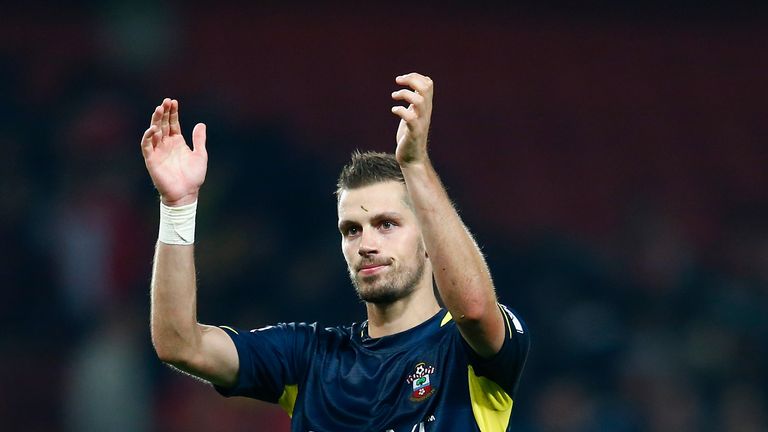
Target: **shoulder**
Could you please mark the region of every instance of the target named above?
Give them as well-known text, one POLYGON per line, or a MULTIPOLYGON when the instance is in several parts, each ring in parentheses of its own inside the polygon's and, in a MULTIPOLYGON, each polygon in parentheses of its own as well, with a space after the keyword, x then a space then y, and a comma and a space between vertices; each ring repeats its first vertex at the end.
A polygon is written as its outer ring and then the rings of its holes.
POLYGON ((324 326, 317 322, 310 323, 304 322, 282 322, 248 330, 223 325, 219 327, 232 337, 239 339, 291 339, 296 338, 303 339, 308 338, 320 340, 347 340, 352 338, 357 330, 359 333, 361 326, 357 322, 350 325, 324 326))

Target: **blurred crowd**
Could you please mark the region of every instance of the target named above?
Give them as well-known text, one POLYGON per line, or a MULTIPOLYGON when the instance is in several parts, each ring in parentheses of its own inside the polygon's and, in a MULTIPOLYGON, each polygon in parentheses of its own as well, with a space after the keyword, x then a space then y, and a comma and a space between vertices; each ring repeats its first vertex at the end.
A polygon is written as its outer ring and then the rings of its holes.
MULTIPOLYGON (((210 161, 197 218, 198 317, 200 322, 253 328, 281 321, 316 321, 326 326, 364 320, 364 310, 351 289, 339 247, 333 192, 337 172, 354 148, 390 150, 395 124, 387 115, 389 88, 368 79, 395 50, 385 50, 387 12, 352 12, 341 6, 327 11, 327 20, 366 17, 368 22, 351 24, 356 36, 333 24, 316 24, 317 9, 182 7, 148 2, 140 13, 132 3, 83 3, 73 9, 14 10, 4 16, 0 39, 0 213, 2 319, 0 422, 1 430, 140 431, 289 430, 289 419, 278 407, 251 400, 221 398, 208 385, 171 371, 154 357, 148 333, 149 283, 158 216, 158 198, 144 169, 138 144, 153 108, 166 96, 179 98, 185 136, 198 120, 208 124, 210 161), (382 119, 372 127, 343 124, 357 115, 382 119), (362 97, 367 84, 383 95, 380 101, 362 97)), ((453 6, 434 32, 448 37, 457 14, 470 14, 477 22, 463 30, 467 50, 489 38, 526 50, 526 37, 547 48, 551 59, 526 59, 531 88, 550 87, 545 77, 557 70, 568 77, 547 92, 512 90, 520 102, 501 115, 506 97, 470 96, 453 82, 504 85, 498 76, 481 83, 461 58, 417 61, 423 52, 388 59, 382 76, 424 66, 438 77, 433 156, 453 197, 487 256, 501 301, 518 311, 532 330, 532 349, 511 417, 516 430, 525 432, 640 431, 767 431, 768 425, 768 188, 765 109, 768 57, 748 42, 768 33, 757 24, 743 31, 728 23, 705 24, 630 22, 621 46, 609 46, 611 29, 591 30, 591 22, 527 18, 513 28, 491 12, 453 6), (593 101, 582 101, 578 86, 589 72, 564 50, 550 48, 575 33, 591 68, 627 72, 605 84, 615 91, 625 79, 633 88, 615 96, 590 79, 593 101), (648 56, 654 47, 669 47, 669 57, 622 66, 623 56, 648 56), (712 83, 716 96, 658 102, 671 95, 691 96, 712 83), (691 53, 690 64, 671 57, 704 40, 712 44, 691 53), (510 124, 525 131, 506 137, 489 123, 510 124), (445 99, 458 102, 441 112, 441 83, 445 83, 445 99), (643 69, 640 78, 626 71, 643 69)), ((484 52, 500 52, 497 64, 507 65, 505 45, 484 52)))

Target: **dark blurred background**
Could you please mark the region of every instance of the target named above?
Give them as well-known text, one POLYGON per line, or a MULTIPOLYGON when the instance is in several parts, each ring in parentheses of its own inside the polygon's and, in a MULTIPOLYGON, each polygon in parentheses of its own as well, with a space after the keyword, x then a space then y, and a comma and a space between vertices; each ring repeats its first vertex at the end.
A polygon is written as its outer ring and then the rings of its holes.
POLYGON ((201 195, 197 221, 200 322, 255 328, 280 321, 318 321, 323 325, 348 324, 366 317, 346 277, 338 236, 333 192, 337 173, 354 148, 393 151, 397 120, 389 111, 395 75, 412 71, 426 72, 437 81, 430 153, 451 194, 488 257, 501 301, 517 310, 530 326, 534 343, 511 417, 516 430, 528 432, 605 431, 768 431, 768 151, 768 10, 758 3, 706 2, 561 2, 547 6, 501 2, 379 3, 318 2, 264 3, 83 1, 56 7, 30 1, 0 6, 0 221, 1 264, 0 429, 34 431, 288 431, 289 418, 274 406, 243 399, 224 400, 206 385, 169 370, 153 356, 148 329, 149 280, 158 219, 158 199, 145 170, 138 144, 153 108, 166 96, 180 99, 182 127, 187 138, 196 122, 208 123, 209 173, 201 195))

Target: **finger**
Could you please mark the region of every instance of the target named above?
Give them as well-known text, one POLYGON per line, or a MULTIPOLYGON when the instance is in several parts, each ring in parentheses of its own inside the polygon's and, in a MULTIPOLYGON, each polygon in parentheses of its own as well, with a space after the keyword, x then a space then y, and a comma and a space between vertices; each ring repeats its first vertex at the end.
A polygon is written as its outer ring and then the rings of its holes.
POLYGON ((421 91, 426 91, 433 85, 432 78, 415 72, 411 72, 404 75, 401 75, 395 78, 395 82, 402 85, 414 86, 416 90, 421 91))
POLYGON ((414 120, 418 117, 416 113, 412 110, 407 109, 406 107, 400 106, 395 106, 391 108, 391 112, 399 117, 407 123, 408 123, 414 120))
POLYGON ((404 101, 410 104, 415 105, 421 105, 424 101, 424 97, 421 95, 410 90, 404 89, 392 92, 392 99, 404 101))
POLYGON ((179 121, 179 102, 175 99, 171 101, 171 105, 169 117, 170 129, 170 134, 172 135, 181 134, 181 129, 179 121))
POLYGON ((163 115, 161 123, 161 128, 163 136, 168 136, 170 132, 170 117, 171 103, 171 99, 167 98, 162 102, 163 110, 163 115))
POLYGON ((410 73, 398 76, 395 80, 398 84, 410 87, 420 93, 425 94, 431 93, 433 89, 433 83, 431 79, 427 76, 422 75, 417 73, 410 73))
POLYGON ((154 149, 152 141, 152 138, 155 133, 156 127, 151 125, 144 133, 141 140, 141 147, 142 153, 145 158, 149 157, 152 153, 154 149))
POLYGON ((207 126, 203 123, 199 123, 194 127, 192 135, 193 151, 197 152, 201 152, 203 154, 207 154, 206 144, 206 140, 207 136, 206 134, 207 126))
POLYGON ((163 109, 162 105, 156 107, 151 117, 151 121, 150 125, 159 127, 160 129, 163 113, 163 109))
POLYGON ((163 136, 160 128, 155 126, 153 135, 151 136, 151 140, 153 148, 153 150, 164 144, 163 141, 163 136))

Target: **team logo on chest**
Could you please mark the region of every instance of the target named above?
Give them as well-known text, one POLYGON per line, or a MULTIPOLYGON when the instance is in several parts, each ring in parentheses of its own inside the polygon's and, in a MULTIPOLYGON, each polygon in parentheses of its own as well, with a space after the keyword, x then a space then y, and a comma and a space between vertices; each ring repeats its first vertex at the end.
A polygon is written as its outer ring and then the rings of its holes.
POLYGON ((418 362, 414 368, 414 372, 409 375, 406 380, 407 383, 412 385, 412 391, 410 396, 410 400, 417 402, 423 401, 432 395, 436 389, 432 385, 430 378, 430 375, 435 373, 435 368, 432 366, 424 362, 418 362))

